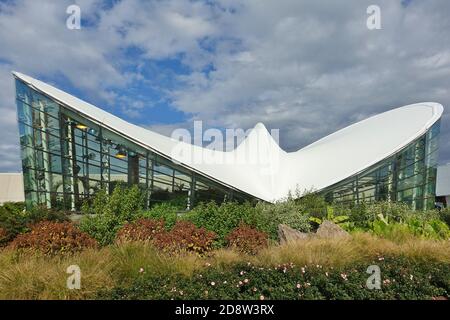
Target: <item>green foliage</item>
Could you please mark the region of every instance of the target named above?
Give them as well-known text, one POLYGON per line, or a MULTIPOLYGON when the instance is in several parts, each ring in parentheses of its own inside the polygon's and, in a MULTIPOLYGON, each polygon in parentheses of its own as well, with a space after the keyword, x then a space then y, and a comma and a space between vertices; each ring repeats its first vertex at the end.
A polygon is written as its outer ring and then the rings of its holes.
POLYGON ((348 219, 349 221, 349 216, 347 215, 335 215, 333 206, 327 206, 326 210, 326 214, 325 216, 321 218, 315 217, 311 217, 310 219, 311 221, 316 223, 319 225, 323 223, 326 220, 330 221, 341 226, 345 228, 347 228, 349 224, 348 219))
POLYGON ((215 202, 209 202, 207 203, 201 203, 192 210, 184 215, 182 219, 193 222, 196 226, 205 228, 209 230, 214 231, 217 235, 217 245, 223 246, 226 245, 226 237, 234 228, 238 227, 241 222, 245 224, 256 228, 267 233, 271 226, 267 216, 262 215, 249 203, 240 204, 233 202, 226 202, 218 206, 215 202))
POLYGON ((400 257, 386 257, 382 260, 376 260, 369 263, 380 266, 381 272, 381 289, 367 289, 366 283, 369 276, 366 272, 368 264, 358 263, 350 267, 332 268, 328 269, 322 266, 298 266, 291 264, 284 264, 273 267, 267 266, 255 266, 249 263, 233 265, 225 269, 214 266, 210 266, 191 277, 175 274, 168 274, 164 276, 153 274, 142 274, 130 285, 117 287, 109 291, 100 291, 98 297, 104 299, 209 299, 223 300, 224 299, 264 300, 313 299, 429 299, 440 296, 449 298, 450 290, 450 265, 431 261, 418 261, 400 257))
POLYGON ((82 208, 82 212, 88 214, 112 214, 120 216, 125 220, 131 220, 145 207, 145 196, 140 190, 138 186, 127 187, 122 184, 118 184, 109 196, 104 189, 98 191, 92 199, 84 203, 82 208))
POLYGON ((255 209, 261 217, 261 218, 267 225, 264 230, 269 234, 270 238, 275 239, 277 238, 278 224, 284 224, 289 226, 302 232, 307 232, 311 230, 311 226, 309 222, 308 206, 289 197, 288 199, 272 204, 261 202, 257 204, 255 209))
POLYGON ((41 206, 37 206, 26 212, 24 203, 6 203, 2 206, 0 206, 0 226, 3 235, 0 240, 0 245, 8 243, 10 241, 19 234, 29 231, 29 225, 42 221, 67 221, 68 219, 64 212, 57 211, 41 206))
POLYGON ((79 228, 98 241, 100 245, 106 245, 110 244, 114 241, 117 232, 125 223, 133 221, 142 216, 142 210, 144 206, 144 196, 136 185, 126 189, 124 186, 118 185, 109 196, 105 190, 98 191, 90 204, 86 202, 83 207, 83 212, 90 215, 83 218, 80 222, 79 228))
POLYGON ((439 212, 439 218, 443 221, 450 227, 450 207, 447 207, 439 212))
POLYGON ((172 204, 168 203, 162 203, 154 206, 149 210, 142 213, 143 218, 156 219, 163 219, 165 222, 166 228, 170 229, 173 227, 177 220, 179 210, 177 206, 173 206, 172 204))

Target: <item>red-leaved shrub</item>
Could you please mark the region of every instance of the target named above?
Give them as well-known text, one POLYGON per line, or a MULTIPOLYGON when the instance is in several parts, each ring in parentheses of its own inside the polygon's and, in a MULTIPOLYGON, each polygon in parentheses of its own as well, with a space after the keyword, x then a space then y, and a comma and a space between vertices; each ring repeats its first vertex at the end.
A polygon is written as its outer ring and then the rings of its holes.
POLYGON ((8 233, 5 229, 0 227, 0 247, 4 246, 6 243, 8 239, 8 233))
POLYGON ((256 254, 260 250, 268 246, 268 235, 265 233, 246 225, 240 223, 239 227, 235 228, 227 237, 228 246, 244 253, 251 254, 256 254))
POLYGON ((165 224, 164 220, 160 219, 161 220, 141 218, 133 222, 125 224, 117 233, 117 241, 149 241, 153 240, 156 235, 160 233, 165 232, 165 224))
POLYGON ((172 253, 187 252, 193 252, 201 255, 211 250, 213 246, 213 242, 216 237, 216 234, 203 228, 198 228, 191 222, 181 220, 176 222, 173 228, 169 231, 160 233, 156 235, 153 242, 156 247, 161 250, 172 253))
POLYGON ((58 254, 73 253, 81 250, 85 248, 93 248, 97 247, 97 242, 87 234, 77 229, 73 223, 69 222, 59 222, 43 221, 30 226, 31 231, 23 234, 19 234, 10 244, 11 247, 17 249, 31 249, 40 251, 45 254, 51 255, 58 254))

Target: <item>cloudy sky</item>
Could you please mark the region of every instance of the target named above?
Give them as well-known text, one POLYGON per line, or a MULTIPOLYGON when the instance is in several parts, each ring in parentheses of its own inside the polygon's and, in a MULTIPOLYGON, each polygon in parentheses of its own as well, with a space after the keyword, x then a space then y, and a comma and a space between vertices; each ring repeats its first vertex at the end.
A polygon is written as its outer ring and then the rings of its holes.
POLYGON ((164 1, 114 0, 0 0, 0 172, 20 171, 19 143, 14 97, 14 84, 10 71, 16 70, 52 84, 131 122, 169 135, 174 128, 192 126, 193 120, 201 119, 209 126, 223 128, 250 128, 261 121, 269 128, 280 128, 280 144, 285 150, 293 151, 343 127, 377 113, 410 103, 425 101, 441 102, 446 109, 442 122, 440 163, 450 162, 450 1, 388 0, 305 1, 299 0, 212 0, 204 1, 170 0, 164 1), (81 30, 69 30, 66 26, 66 8, 72 4, 80 5, 82 21, 81 30), (368 30, 366 9, 371 3, 381 7, 381 30, 368 30))

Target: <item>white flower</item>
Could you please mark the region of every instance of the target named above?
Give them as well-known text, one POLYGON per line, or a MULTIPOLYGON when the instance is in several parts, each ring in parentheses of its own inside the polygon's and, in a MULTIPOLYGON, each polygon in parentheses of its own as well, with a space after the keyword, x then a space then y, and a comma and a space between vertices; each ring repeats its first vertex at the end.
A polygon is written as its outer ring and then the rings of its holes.
POLYGON ((244 282, 244 283, 248 283, 249 281, 249 279, 245 279, 244 282))
POLYGON ((301 284, 299 283, 298 282, 296 286, 299 290, 301 288, 301 284))
POLYGON ((262 294, 260 297, 260 300, 264 300, 265 298, 262 294))
POLYGON ((139 271, 139 273, 143 273, 144 272, 144 268, 140 268, 139 271))
POLYGON ((211 285, 214 286, 215 286, 215 282, 211 282, 211 285))

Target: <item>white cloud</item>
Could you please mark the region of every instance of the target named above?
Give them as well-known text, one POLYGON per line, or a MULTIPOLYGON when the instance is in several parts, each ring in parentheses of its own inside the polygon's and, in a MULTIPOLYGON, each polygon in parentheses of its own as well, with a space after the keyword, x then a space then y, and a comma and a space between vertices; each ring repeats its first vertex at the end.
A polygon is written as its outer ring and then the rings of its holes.
MULTIPOLYGON (((0 109, 5 116, 0 119, 1 148, 11 150, 18 142, 14 112, 12 84, 9 69, 13 68, 35 76, 58 80, 62 77, 95 101, 103 101, 109 105, 119 105, 121 112, 136 118, 155 104, 139 96, 132 100, 115 89, 127 89, 133 83, 144 84, 170 98, 174 107, 205 121, 208 125, 248 128, 261 121, 269 128, 280 128, 282 146, 293 150, 336 130, 373 114, 406 104, 421 101, 438 101, 447 107, 442 122, 442 161, 450 161, 450 43, 447 36, 450 31, 450 1, 412 1, 405 9, 399 1, 378 0, 382 16, 382 30, 369 31, 366 27, 366 8, 372 1, 319 1, 285 0, 266 2, 255 0, 222 0, 215 2, 185 1, 180 0, 154 1, 122 0, 107 8, 101 0, 76 0, 82 9, 82 15, 92 23, 78 31, 65 29, 65 8, 74 1, 19 1, 13 7, 8 2, 0 4, 0 60, 7 63, 0 66, 0 109), (158 70, 143 74, 141 66, 144 62, 168 59, 180 59, 190 72, 176 77, 178 87, 169 93, 164 86, 154 86, 160 76, 158 70), (126 51, 138 49, 138 59, 128 57, 126 51), (208 65, 211 71, 203 72, 208 65)), ((1 168, 17 168, 17 151, 0 159, 1 168)), ((174 124, 152 126, 166 133, 174 124)), ((176 125, 190 128, 189 123, 176 125)))

